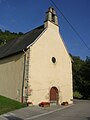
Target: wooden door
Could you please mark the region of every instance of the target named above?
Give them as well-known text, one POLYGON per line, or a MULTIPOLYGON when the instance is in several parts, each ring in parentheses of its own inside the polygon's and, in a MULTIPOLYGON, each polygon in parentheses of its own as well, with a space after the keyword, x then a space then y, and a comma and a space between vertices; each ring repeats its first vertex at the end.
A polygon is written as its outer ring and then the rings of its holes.
POLYGON ((52 87, 50 91, 50 102, 54 102, 58 103, 58 89, 56 87, 52 87))

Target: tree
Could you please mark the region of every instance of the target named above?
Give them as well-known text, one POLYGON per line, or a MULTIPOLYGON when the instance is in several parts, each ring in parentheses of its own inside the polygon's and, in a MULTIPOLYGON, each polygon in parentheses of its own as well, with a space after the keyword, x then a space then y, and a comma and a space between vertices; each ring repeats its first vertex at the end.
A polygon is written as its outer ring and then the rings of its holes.
POLYGON ((0 45, 2 45, 6 43, 10 40, 12 40, 19 37, 23 35, 23 33, 19 32, 21 33, 10 32, 9 30, 5 30, 4 33, 1 29, 0 34, 0 45))
POLYGON ((23 35, 23 33, 21 32, 17 33, 20 35, 23 35))
POLYGON ((87 57, 85 61, 81 60, 80 57, 76 56, 72 56, 74 62, 73 63, 73 84, 74 92, 77 91, 82 95, 84 99, 90 99, 90 57, 87 57))
POLYGON ((2 29, 0 29, 0 33, 2 33, 2 29))
POLYGON ((81 79, 80 81, 79 79, 79 86, 78 89, 79 87, 78 91, 82 94, 84 99, 90 99, 90 57, 87 57, 85 62, 81 67, 79 72, 81 79))
POLYGON ((73 72, 73 90, 76 91, 78 90, 79 85, 79 81, 82 79, 79 72, 81 68, 81 67, 84 63, 84 61, 79 58, 81 57, 77 56, 72 56, 73 62, 72 68, 73 72))

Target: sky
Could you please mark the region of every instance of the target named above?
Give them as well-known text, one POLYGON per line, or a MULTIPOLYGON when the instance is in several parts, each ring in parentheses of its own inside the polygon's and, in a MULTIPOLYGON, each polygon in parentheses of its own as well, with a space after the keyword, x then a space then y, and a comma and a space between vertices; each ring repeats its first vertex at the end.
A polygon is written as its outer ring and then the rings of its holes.
POLYGON ((59 28, 60 32, 69 52, 70 53, 75 56, 80 56, 80 58, 85 60, 86 58, 86 56, 90 56, 90 0, 53 0, 54 2, 60 10, 61 11, 79 34, 81 36, 88 47, 88 49, 82 41, 72 29, 60 13, 55 7, 50 0, 0 0, 0 29, 4 30, 8 30, 12 32, 21 32, 25 33, 43 24, 45 19, 45 13, 48 9, 50 6, 55 8, 58 18, 59 24, 59 28))

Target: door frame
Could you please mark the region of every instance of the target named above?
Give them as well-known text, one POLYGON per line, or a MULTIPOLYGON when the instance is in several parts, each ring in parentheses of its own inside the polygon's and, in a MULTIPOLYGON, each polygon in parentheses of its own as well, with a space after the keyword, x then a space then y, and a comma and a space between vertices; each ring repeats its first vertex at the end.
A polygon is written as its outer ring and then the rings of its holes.
POLYGON ((51 104, 52 102, 58 104, 59 104, 59 92, 57 87, 54 86, 50 88, 50 93, 49 91, 50 96, 49 94, 50 102, 51 104), (54 101, 55 100, 51 100, 51 91, 53 88, 56 92, 57 96, 55 97, 58 98, 54 101))

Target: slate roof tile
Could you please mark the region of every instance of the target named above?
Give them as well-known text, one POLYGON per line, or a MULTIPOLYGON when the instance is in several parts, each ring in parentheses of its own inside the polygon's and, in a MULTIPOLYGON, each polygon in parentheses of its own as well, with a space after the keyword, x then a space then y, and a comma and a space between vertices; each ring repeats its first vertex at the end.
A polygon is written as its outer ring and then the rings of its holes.
POLYGON ((5 58, 6 57, 17 53, 23 51, 23 49, 26 49, 27 47, 28 46, 34 42, 37 38, 44 30, 44 28, 45 30, 44 25, 41 26, 36 28, 27 33, 23 36, 20 37, 13 40, 8 41, 6 44, 0 47, 0 59, 5 58))

